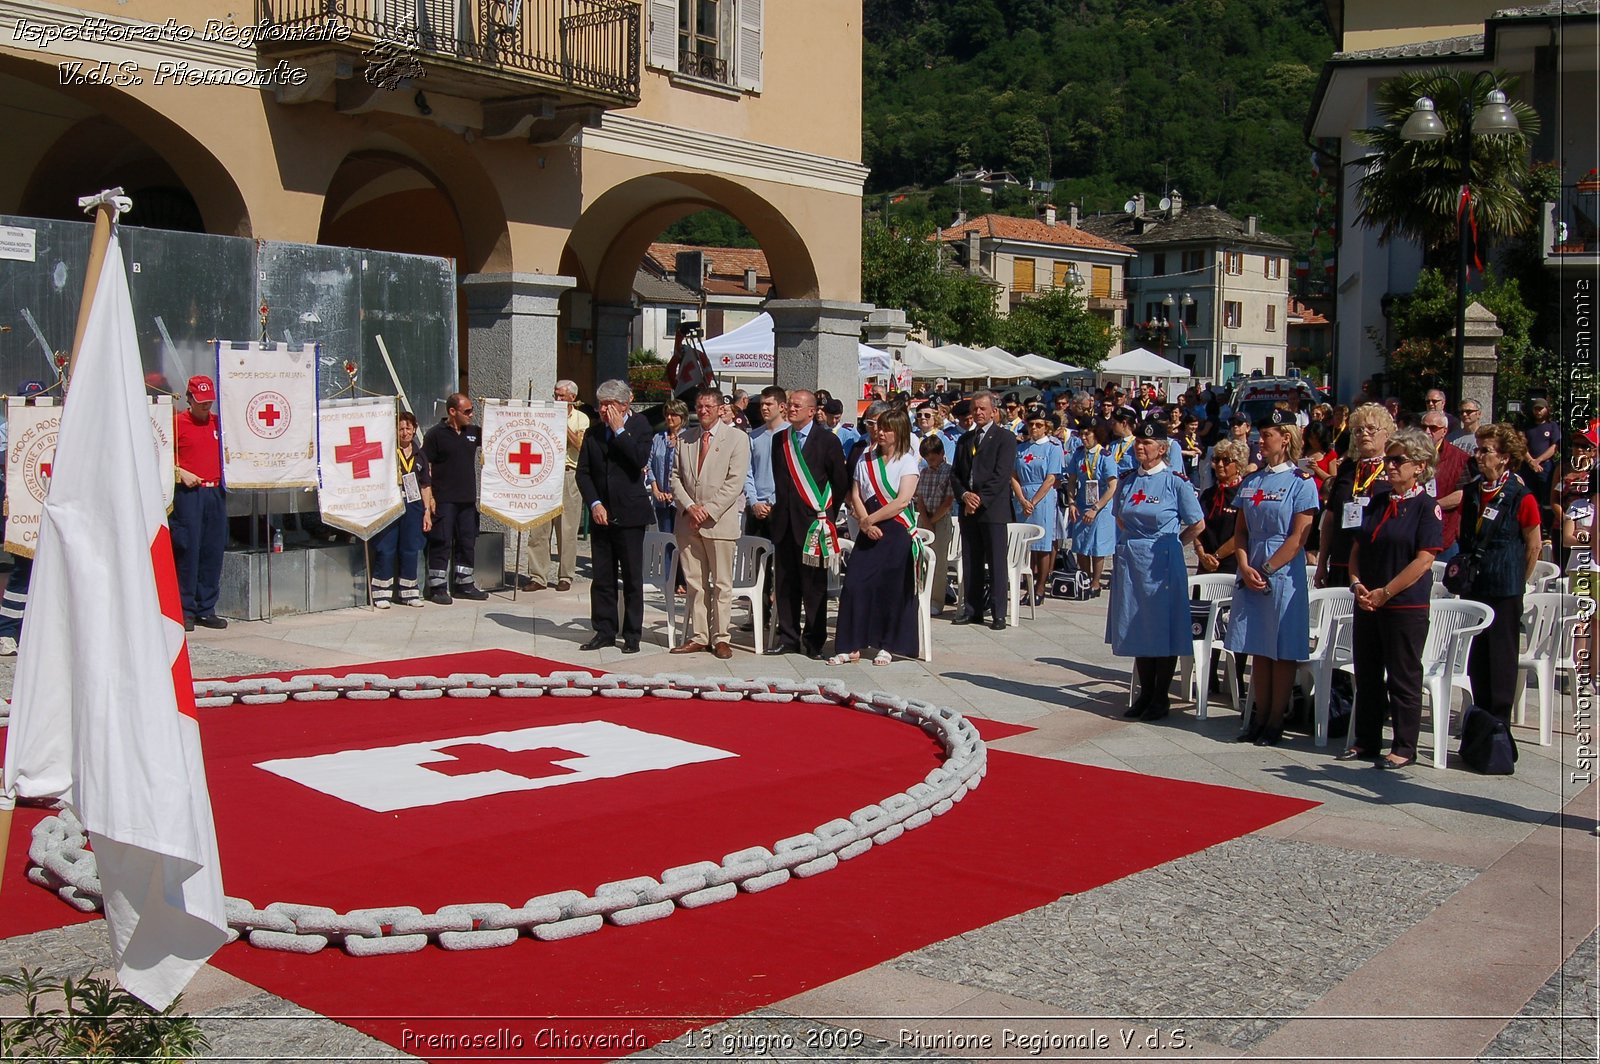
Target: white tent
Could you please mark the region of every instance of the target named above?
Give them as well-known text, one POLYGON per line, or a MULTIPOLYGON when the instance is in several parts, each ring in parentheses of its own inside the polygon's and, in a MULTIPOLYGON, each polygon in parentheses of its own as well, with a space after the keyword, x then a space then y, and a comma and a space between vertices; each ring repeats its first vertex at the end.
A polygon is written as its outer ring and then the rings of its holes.
POLYGON ((1161 378, 1187 378, 1193 375, 1189 369, 1144 348, 1134 348, 1105 361, 1098 372, 1103 376, 1131 376, 1161 378))
MULTIPOLYGON (((771 375, 775 369, 775 338, 774 323, 769 313, 763 313, 725 334, 705 340, 704 347, 715 373, 733 375, 771 375)), ((858 343, 858 366, 861 377, 874 376, 891 372, 892 359, 889 353, 858 343)))
POLYGON ((987 376, 984 366, 947 348, 934 349, 915 341, 907 341, 902 354, 902 362, 918 377, 982 378, 987 376))
POLYGON ((982 376, 988 379, 1001 380, 1017 380, 1033 376, 1032 371, 1019 365, 1015 357, 999 348, 991 348, 983 350, 975 350, 956 344, 950 344, 937 349, 941 353, 947 352, 977 364, 983 368, 982 376))
POLYGON ((1030 353, 1016 356, 1019 364, 1030 369, 1035 379, 1048 379, 1065 376, 1089 374, 1090 370, 1057 361, 1035 354, 1030 353))

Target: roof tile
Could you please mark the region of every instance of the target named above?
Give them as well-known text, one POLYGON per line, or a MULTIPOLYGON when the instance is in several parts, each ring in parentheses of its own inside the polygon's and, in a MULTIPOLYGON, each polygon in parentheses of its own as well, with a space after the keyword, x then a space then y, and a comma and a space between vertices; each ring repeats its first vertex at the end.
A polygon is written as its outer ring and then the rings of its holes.
POLYGON ((982 237, 1133 254, 1135 249, 1085 230, 1060 222, 1050 226, 1038 220, 994 214, 986 214, 940 231, 936 235, 936 240, 949 241, 964 239, 969 232, 976 232, 982 237))

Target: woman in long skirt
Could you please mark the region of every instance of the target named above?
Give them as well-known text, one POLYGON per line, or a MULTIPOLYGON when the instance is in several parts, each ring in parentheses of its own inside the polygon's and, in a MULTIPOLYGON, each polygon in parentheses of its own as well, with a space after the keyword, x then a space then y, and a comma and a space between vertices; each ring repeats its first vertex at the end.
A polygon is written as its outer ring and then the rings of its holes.
POLYGON ((848 504, 859 527, 840 598, 835 653, 828 664, 841 665, 858 660, 863 648, 877 648, 874 665, 889 665, 894 654, 916 658, 918 651, 918 601, 915 591, 915 552, 921 548, 910 534, 918 526, 914 498, 918 481, 919 456, 910 447, 910 421, 903 407, 896 406, 878 416, 875 442, 858 460, 848 504))
POLYGON ((1115 550, 1116 524, 1109 502, 1117 480, 1117 468, 1109 446, 1109 427, 1098 421, 1089 431, 1089 439, 1071 457, 1066 473, 1072 498, 1067 514, 1072 541, 1080 570, 1091 574, 1091 594, 1098 597, 1107 560, 1115 550))

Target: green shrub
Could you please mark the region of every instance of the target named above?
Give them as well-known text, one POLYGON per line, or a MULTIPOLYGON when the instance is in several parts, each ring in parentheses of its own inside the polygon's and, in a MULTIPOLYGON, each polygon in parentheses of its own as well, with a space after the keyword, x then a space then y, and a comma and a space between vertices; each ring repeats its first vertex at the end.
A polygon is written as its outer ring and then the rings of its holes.
POLYGON ((23 969, 17 975, 0 976, 0 995, 17 995, 23 999, 24 1014, 15 1019, 0 1019, 0 1061, 35 1060, 114 1061, 131 1060, 173 1062, 194 1060, 209 1047, 209 1041, 194 1019, 176 1014, 181 997, 159 1013, 107 980, 88 975, 58 980, 40 978, 41 969, 23 969))

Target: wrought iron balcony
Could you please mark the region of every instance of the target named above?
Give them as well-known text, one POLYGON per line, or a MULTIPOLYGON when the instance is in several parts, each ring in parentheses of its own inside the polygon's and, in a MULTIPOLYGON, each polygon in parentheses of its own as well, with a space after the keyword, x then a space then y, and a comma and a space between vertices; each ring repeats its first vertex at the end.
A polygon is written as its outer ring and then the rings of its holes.
MULTIPOLYGON (((271 28, 257 40, 260 53, 299 58, 313 74, 310 85, 282 100, 293 103, 316 98, 334 80, 383 89, 413 88, 482 101, 537 100, 547 122, 559 111, 633 106, 640 98, 641 8, 629 0, 256 0, 256 19, 271 28)), ((340 85, 341 109, 352 110, 347 98, 370 97, 371 93, 340 85)))
POLYGON ((1600 260, 1600 179, 1587 177, 1575 184, 1562 186, 1559 201, 1547 204, 1542 213, 1546 264, 1591 265, 1600 260))

